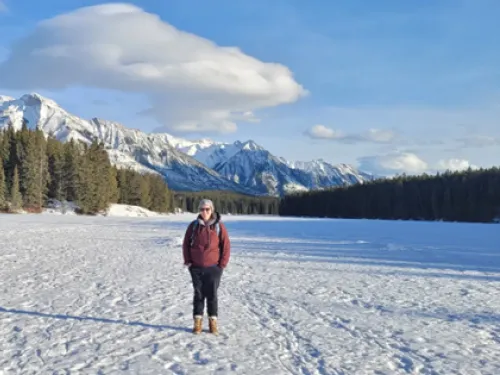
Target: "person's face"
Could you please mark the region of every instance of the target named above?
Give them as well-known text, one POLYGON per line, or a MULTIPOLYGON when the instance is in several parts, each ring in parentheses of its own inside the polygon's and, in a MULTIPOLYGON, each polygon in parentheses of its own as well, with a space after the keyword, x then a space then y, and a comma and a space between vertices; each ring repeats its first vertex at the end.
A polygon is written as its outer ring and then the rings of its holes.
POLYGON ((207 221, 211 216, 212 215, 212 211, 210 206, 202 206, 200 209, 200 213, 203 219, 203 220, 207 221))

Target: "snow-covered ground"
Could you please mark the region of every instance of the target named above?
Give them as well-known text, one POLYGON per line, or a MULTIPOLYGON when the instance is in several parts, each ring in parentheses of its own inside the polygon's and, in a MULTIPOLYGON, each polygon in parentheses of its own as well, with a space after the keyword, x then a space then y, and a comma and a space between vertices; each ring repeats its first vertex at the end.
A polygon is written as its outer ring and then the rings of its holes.
POLYGON ((220 291, 220 336, 190 334, 192 291, 188 272, 182 265, 180 246, 186 224, 194 216, 182 214, 155 218, 82 217, 70 215, 2 215, 0 222, 0 374, 322 374, 433 374, 500 375, 500 227, 496 225, 339 220, 315 220, 225 216, 232 239, 233 251, 230 266, 224 273, 220 291))

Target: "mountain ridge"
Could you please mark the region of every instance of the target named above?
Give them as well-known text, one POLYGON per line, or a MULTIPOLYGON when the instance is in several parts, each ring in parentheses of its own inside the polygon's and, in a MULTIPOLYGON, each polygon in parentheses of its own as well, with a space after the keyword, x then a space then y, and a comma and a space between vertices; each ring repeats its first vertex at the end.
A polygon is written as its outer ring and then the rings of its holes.
POLYGON ((64 143, 71 139, 90 143, 94 138, 103 142, 113 163, 119 167, 128 167, 143 172, 159 173, 164 176, 170 187, 174 190, 185 190, 189 191, 206 190, 225 190, 248 194, 253 194, 252 190, 223 178, 216 172, 170 145, 165 134, 147 134, 138 130, 128 128, 120 123, 96 118, 86 120, 71 114, 51 100, 37 94, 24 95, 19 99, 3 101, 0 105, 0 126, 6 127, 10 124, 17 130, 22 129, 23 119, 28 120, 28 126, 40 128, 46 135, 54 137, 64 143))
POLYGON ((195 141, 179 138, 167 133, 148 133, 126 127, 120 123, 95 117, 87 120, 71 114, 52 100, 36 93, 30 93, 17 99, 0 94, 0 127, 11 125, 17 130, 21 129, 24 120, 28 121, 28 126, 40 128, 47 136, 52 136, 64 143, 72 139, 89 143, 95 138, 103 142, 113 164, 120 168, 131 168, 138 171, 157 173, 161 174, 173 190, 193 191, 212 190, 224 190, 253 195, 272 195, 277 196, 296 191, 325 188, 342 184, 362 183, 374 177, 359 171, 355 168, 346 164, 334 165, 323 161, 315 160, 307 162, 292 162, 276 156, 252 140, 229 143, 215 141, 205 138, 195 141))

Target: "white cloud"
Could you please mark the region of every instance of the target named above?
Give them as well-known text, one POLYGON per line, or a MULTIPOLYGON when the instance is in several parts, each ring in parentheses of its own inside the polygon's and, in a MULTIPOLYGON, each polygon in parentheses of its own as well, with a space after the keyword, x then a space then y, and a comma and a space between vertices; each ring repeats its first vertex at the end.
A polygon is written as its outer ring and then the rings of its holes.
POLYGON ((7 6, 4 1, 0 0, 0 13, 3 12, 7 12, 8 10, 7 6))
POLYGON ((403 173, 414 175, 425 173, 433 174, 437 172, 452 171, 463 171, 469 168, 475 169, 479 168, 467 160, 458 158, 442 159, 435 163, 430 163, 420 157, 416 154, 411 152, 393 152, 388 154, 362 157, 358 158, 359 169, 379 175, 392 176, 403 173))
POLYGON ((305 134, 312 138, 317 139, 326 139, 335 140, 340 139, 343 135, 342 133, 333 129, 327 127, 323 125, 316 125, 307 130, 305 134))
POLYGON ((359 134, 350 134, 321 125, 315 125, 305 132, 306 135, 314 139, 320 139, 331 140, 346 143, 371 142, 372 143, 389 143, 395 140, 396 135, 392 130, 370 129, 367 132, 359 134))
POLYGON ((367 156, 358 158, 359 168, 377 175, 394 175, 399 173, 418 174, 424 173, 428 168, 428 164, 415 154, 404 152, 394 152, 389 154, 373 156, 367 156))
POLYGON ((478 167, 470 163, 468 160, 452 158, 453 159, 441 160, 437 163, 437 167, 436 169, 440 171, 461 171, 466 170, 469 168, 473 169, 477 169, 478 167))
POLYGON ((62 89, 76 85, 118 90, 142 94, 150 99, 151 107, 141 112, 155 117, 166 129, 174 131, 229 132, 236 130, 235 120, 256 121, 253 112, 259 109, 293 102, 308 93, 294 78, 288 67, 274 63, 266 63, 245 54, 237 48, 219 46, 204 38, 178 30, 155 15, 129 4, 106 4, 83 8, 41 22, 32 33, 13 46, 9 58, 0 65, 3 87, 14 89, 62 89))

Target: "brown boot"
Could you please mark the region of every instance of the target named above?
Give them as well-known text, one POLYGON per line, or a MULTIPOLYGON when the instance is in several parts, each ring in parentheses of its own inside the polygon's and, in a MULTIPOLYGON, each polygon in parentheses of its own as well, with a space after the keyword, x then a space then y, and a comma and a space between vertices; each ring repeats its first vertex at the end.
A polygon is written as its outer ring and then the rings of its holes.
POLYGON ((217 317, 210 317, 209 320, 209 329, 210 333, 215 334, 213 335, 217 335, 219 334, 217 324, 217 317))
POLYGON ((196 334, 200 334, 202 331, 202 316, 195 316, 194 319, 193 333, 196 334))

